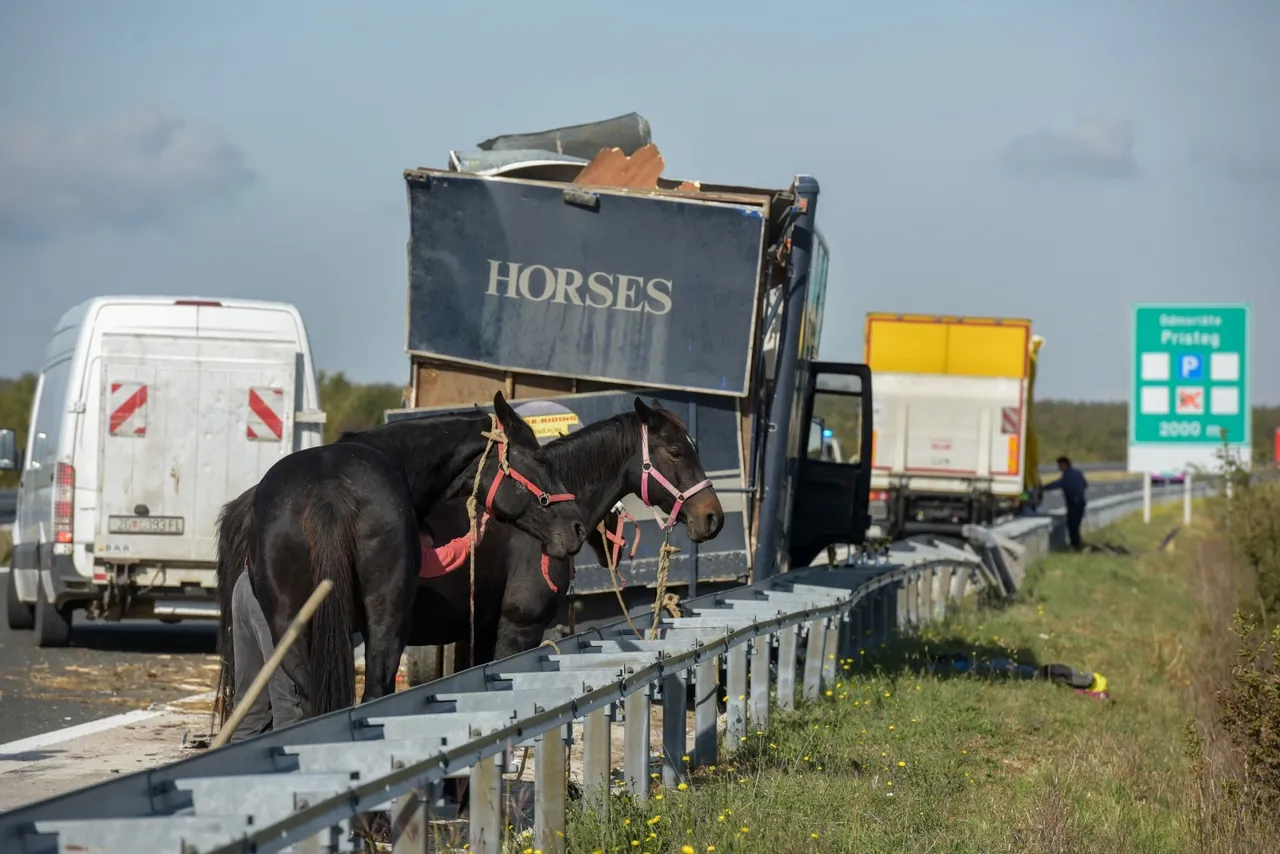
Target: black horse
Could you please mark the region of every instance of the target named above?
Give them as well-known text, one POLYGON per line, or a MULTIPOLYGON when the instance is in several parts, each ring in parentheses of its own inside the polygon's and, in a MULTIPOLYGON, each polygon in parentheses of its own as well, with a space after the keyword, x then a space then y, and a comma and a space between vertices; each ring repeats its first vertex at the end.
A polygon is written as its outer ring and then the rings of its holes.
MULTIPOLYGON (((667 514, 667 528, 683 520, 694 543, 715 538, 723 524, 723 510, 682 421, 655 401, 652 408, 636 397, 634 413, 618 414, 548 443, 543 449, 554 473, 575 496, 591 532, 588 539, 603 560, 595 528, 624 496, 634 494, 667 514)), ((486 663, 537 646, 567 593, 572 574, 570 559, 544 555, 536 540, 512 525, 490 523, 476 551, 475 664, 486 663)), ((457 571, 419 581, 409 645, 469 644, 469 576, 457 571)), ((466 534, 468 519, 462 501, 439 504, 426 519, 438 543, 466 534)))
MULTIPOLYGON (((399 660, 408 636, 421 557, 418 523, 437 502, 470 496, 494 420, 485 412, 401 421, 341 436, 336 443, 295 452, 272 465, 259 484, 225 506, 219 518, 219 576, 222 665, 219 684, 219 711, 224 721, 233 701, 234 667, 230 637, 230 593, 242 567, 247 571, 276 643, 317 584, 326 577, 336 586, 281 664, 296 685, 307 718, 352 705, 355 692, 355 671, 350 638, 358 630, 365 638, 365 686, 362 702, 393 693, 399 660)), ((579 550, 587 533, 579 508, 554 475, 531 429, 498 393, 493 400, 496 418, 506 437, 489 452, 479 477, 479 496, 493 520, 511 523, 538 541, 552 558, 567 558, 579 550)))

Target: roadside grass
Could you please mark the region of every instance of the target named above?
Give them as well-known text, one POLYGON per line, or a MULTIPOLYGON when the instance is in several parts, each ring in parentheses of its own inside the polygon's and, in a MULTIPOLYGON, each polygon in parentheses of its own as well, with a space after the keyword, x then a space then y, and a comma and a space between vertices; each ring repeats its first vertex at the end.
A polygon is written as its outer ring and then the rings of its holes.
POLYGON ((9 566, 12 555, 12 535, 11 530, 7 527, 0 527, 0 566, 9 566))
POLYGON ((1052 555, 1032 571, 1017 602, 999 609, 964 608, 945 622, 885 649, 862 650, 823 700, 783 715, 774 709, 768 730, 754 732, 715 768, 696 771, 687 790, 657 790, 645 804, 615 803, 604 818, 575 805, 570 812, 566 849, 575 852, 1105 852, 1277 851, 1276 838, 1239 810, 1215 819, 1204 803, 1205 750, 1192 722, 1216 714, 1211 694, 1222 682, 1207 665, 1233 657, 1234 645, 1207 621, 1202 602, 1205 547, 1215 539, 1206 513, 1160 552, 1154 549, 1178 521, 1175 508, 1157 508, 1151 525, 1130 519, 1095 534, 1092 541, 1122 546, 1137 556, 1052 555), (1058 663, 1106 675, 1112 697, 1104 702, 1046 682, 923 673, 920 667, 937 655, 957 652, 1037 664, 1058 663))

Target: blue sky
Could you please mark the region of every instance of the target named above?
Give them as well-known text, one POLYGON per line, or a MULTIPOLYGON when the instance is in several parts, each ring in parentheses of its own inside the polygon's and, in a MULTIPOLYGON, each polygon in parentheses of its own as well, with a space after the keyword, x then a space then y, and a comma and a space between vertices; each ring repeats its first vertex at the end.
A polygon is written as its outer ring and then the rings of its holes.
POLYGON ((0 343, 0 376, 34 368, 51 324, 65 308, 95 293, 192 293, 288 300, 302 308, 320 367, 364 380, 407 381, 404 167, 445 165, 447 153, 497 134, 537 130, 637 111, 648 118, 671 177, 783 187, 799 171, 820 180, 819 222, 833 249, 822 354, 831 359, 859 359, 865 311, 1027 315, 1047 341, 1041 363, 1044 396, 1120 400, 1128 394, 1128 309, 1132 301, 1248 301, 1254 306, 1254 399, 1280 403, 1280 336, 1270 333, 1280 313, 1280 9, 1274 0, 1076 2, 586 3, 270 2, 66 2, 0 5, 0 343))

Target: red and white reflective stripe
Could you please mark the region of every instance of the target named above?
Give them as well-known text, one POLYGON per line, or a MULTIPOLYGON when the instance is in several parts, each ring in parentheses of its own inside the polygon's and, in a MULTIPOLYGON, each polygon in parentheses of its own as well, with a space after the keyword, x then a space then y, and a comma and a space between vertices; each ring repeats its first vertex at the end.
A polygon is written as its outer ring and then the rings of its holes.
POLYGON ((1018 408, 1014 407, 1005 407, 1001 409, 1002 433, 1006 435, 1017 434, 1019 431, 1019 420, 1020 412, 1018 408))
POLYGON ((655 506, 649 499, 648 479, 651 474, 675 499, 675 503, 667 521, 661 528, 665 531, 670 531, 675 527, 683 503, 698 492, 712 485, 711 479, 705 479, 684 491, 679 490, 652 465, 649 451, 647 425, 641 424, 642 443, 642 461, 641 498, 647 507, 655 506))
POLYGON ((145 384, 133 382, 113 382, 110 389, 109 402, 109 434, 114 436, 146 437, 146 406, 148 398, 148 388, 145 384))
POLYGON ((283 437, 283 428, 284 395, 283 390, 264 387, 252 387, 248 393, 249 413, 246 424, 246 435, 250 440, 267 441, 280 441, 283 437))

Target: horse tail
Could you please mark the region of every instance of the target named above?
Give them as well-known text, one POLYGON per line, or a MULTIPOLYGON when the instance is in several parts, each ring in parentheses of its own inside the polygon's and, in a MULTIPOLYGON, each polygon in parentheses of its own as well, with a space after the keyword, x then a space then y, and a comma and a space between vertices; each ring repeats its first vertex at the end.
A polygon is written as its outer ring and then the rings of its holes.
POLYGON ((307 718, 352 706, 355 700, 356 672, 352 646, 354 587, 353 577, 356 547, 355 522, 357 509, 353 497, 341 490, 315 498, 303 515, 302 524, 307 539, 314 585, 327 578, 335 587, 318 608, 307 629, 307 669, 309 681, 307 718))
POLYGON ((252 533, 254 487, 222 506, 217 519, 217 553, 216 586, 219 610, 217 644, 220 665, 213 711, 220 728, 230 716, 235 700, 235 665, 232 626, 232 593, 237 580, 246 569, 252 533))

